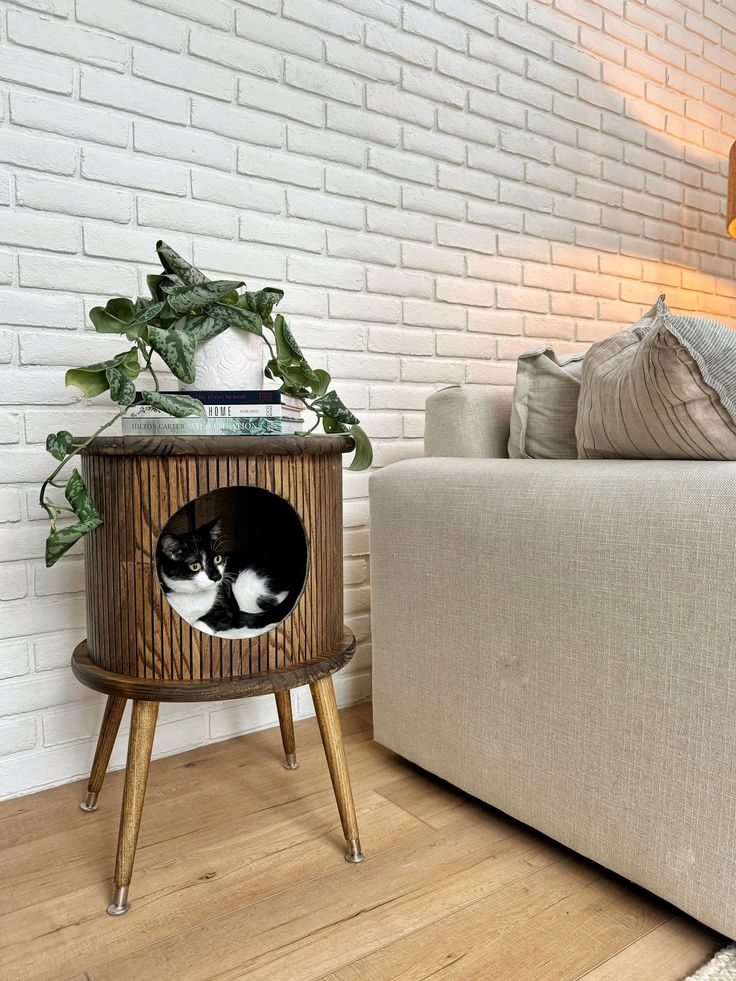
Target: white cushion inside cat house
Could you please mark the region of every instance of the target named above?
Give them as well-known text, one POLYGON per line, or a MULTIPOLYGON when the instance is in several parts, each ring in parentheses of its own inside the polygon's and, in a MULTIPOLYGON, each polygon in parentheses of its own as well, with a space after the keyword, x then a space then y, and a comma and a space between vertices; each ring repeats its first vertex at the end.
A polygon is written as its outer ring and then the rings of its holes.
POLYGON ((218 489, 191 501, 170 518, 159 537, 156 552, 157 573, 164 595, 174 611, 197 630, 227 639, 251 638, 272 630, 291 613, 304 587, 308 562, 308 546, 302 522, 293 507, 278 495, 257 487, 236 486, 218 489))

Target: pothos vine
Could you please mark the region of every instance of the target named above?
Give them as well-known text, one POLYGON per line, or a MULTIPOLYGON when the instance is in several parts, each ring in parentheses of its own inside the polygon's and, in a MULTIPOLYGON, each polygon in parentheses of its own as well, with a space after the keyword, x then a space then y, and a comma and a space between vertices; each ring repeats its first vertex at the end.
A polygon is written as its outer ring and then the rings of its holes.
POLYGON ((197 345, 232 327, 260 336, 270 353, 264 375, 280 382, 280 391, 297 398, 316 415, 314 426, 297 435, 307 437, 321 426, 327 434, 349 433, 355 441, 355 454, 350 469, 362 470, 372 465, 372 447, 357 418, 330 387, 331 375, 323 369, 311 369, 283 316, 273 313, 284 294, 282 290, 270 286, 256 292, 246 291, 242 281, 211 280, 161 240, 155 247, 164 272, 146 277, 151 298, 112 297, 104 307, 94 307, 89 315, 97 333, 116 334, 132 343, 129 349, 106 361, 66 371, 65 385, 77 387, 90 399, 106 392, 119 409, 89 437, 77 441, 66 429, 47 436, 46 449, 59 463, 40 488, 39 503, 49 518, 50 529, 46 544, 46 566, 51 566, 82 537, 102 524, 102 519, 76 467, 65 482, 58 479, 67 465, 97 437, 123 416, 136 398, 175 417, 206 416, 204 405, 194 397, 182 394, 174 395, 162 393, 153 360, 157 355, 177 378, 190 385, 195 379, 194 355, 197 345), (137 390, 136 381, 141 377, 149 377, 154 389, 137 390), (67 513, 76 516, 76 522, 58 527, 58 519, 67 513), (48 495, 53 490, 63 490, 66 503, 60 503, 48 495))

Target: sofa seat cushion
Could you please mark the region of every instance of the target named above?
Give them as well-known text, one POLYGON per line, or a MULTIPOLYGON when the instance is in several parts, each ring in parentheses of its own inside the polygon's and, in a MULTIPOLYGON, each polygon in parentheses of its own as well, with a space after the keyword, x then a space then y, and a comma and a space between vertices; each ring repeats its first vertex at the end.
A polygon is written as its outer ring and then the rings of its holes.
POLYGON ((584 358, 576 427, 578 456, 582 459, 624 458, 736 460, 736 333, 707 318, 672 315, 662 295, 648 313, 632 328, 592 345, 584 358))
POLYGON ((518 359, 516 383, 513 394, 508 456, 513 459, 577 459, 575 427, 580 389, 583 354, 558 358, 550 348, 539 348, 522 354, 518 359))

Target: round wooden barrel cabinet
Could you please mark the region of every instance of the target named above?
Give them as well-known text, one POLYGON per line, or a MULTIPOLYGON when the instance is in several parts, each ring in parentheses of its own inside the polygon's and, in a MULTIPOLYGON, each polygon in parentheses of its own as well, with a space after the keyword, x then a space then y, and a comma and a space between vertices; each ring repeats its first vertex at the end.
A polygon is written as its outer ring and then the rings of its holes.
POLYGON ((275 696, 287 769, 297 768, 290 690, 303 684, 310 686, 347 847, 346 860, 359 864, 363 859, 331 675, 351 659, 355 639, 343 623, 342 558, 342 455, 354 447, 351 437, 97 437, 83 453, 82 474, 103 518, 103 525, 86 537, 87 639, 74 650, 71 667, 80 682, 108 696, 83 810, 95 811, 126 701, 133 703, 112 902, 107 911, 114 916, 126 912, 159 703, 240 698, 271 693, 275 696), (269 582, 272 595, 237 622, 213 621, 203 614, 198 584, 210 559, 184 552, 201 544, 204 551, 220 551, 213 576, 226 575, 233 584, 229 595, 252 595, 251 567, 258 569, 258 583, 269 582), (168 578, 166 561, 187 560, 191 583, 168 578), (236 582, 227 565, 238 556, 243 574, 236 582))

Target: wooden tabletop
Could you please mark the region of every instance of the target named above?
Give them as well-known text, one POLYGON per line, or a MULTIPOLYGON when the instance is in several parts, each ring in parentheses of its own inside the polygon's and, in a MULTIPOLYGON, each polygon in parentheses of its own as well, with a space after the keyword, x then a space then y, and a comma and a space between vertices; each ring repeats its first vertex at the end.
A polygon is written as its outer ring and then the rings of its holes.
MULTIPOLYGON (((121 436, 98 437, 82 452, 87 455, 100 456, 211 456, 215 455, 248 456, 276 456, 323 455, 348 453, 354 449, 354 439, 348 435, 324 435, 303 437, 275 435, 255 436, 236 435, 232 436, 121 436)), ((83 442, 86 437, 75 437, 75 443, 83 442)))

